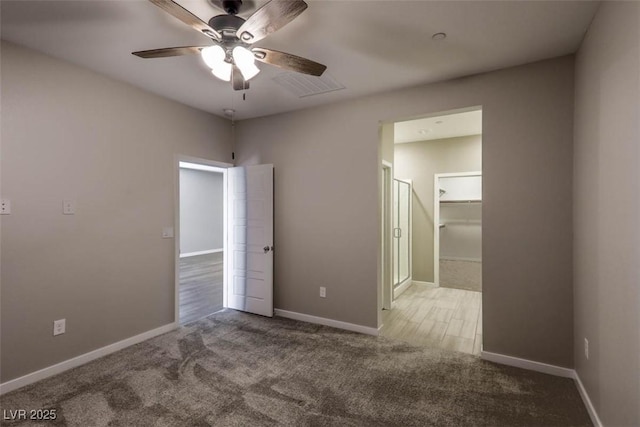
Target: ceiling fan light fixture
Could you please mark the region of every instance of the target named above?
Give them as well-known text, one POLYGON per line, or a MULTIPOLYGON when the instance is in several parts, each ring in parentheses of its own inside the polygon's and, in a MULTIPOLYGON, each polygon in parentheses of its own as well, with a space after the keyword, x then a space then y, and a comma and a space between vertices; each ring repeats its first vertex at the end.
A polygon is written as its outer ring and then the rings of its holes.
POLYGON ((184 46, 131 52, 139 58, 158 58, 200 53, 203 61, 211 70, 214 76, 224 81, 231 81, 233 90, 247 90, 249 86, 248 81, 257 75, 261 70, 255 64, 255 60, 292 72, 318 77, 322 76, 327 67, 321 64, 302 57, 270 49, 251 47, 253 43, 259 41, 282 28, 301 14, 308 6, 304 0, 268 0, 247 19, 237 15, 244 0, 208 0, 222 3, 226 14, 214 16, 207 23, 179 4, 177 0, 148 0, 153 4, 198 32, 213 39, 213 46, 184 46))
POLYGON ((256 76, 261 70, 255 65, 255 59, 254 55, 251 51, 244 47, 240 46, 237 46, 233 49, 232 54, 234 62, 238 67, 244 78, 246 82, 247 81, 256 76))
POLYGON ((223 61, 215 66, 211 71, 213 75, 221 80, 229 82, 231 80, 232 66, 231 64, 223 61))
POLYGON ((209 68, 214 69, 220 63, 225 61, 226 55, 225 50, 221 46, 217 45, 212 45, 202 49, 201 54, 202 59, 209 68))
POLYGON ((213 45, 202 49, 201 54, 202 58, 205 63, 211 70, 213 75, 222 80, 230 82, 232 65, 225 61, 226 55, 224 48, 218 45, 213 45))

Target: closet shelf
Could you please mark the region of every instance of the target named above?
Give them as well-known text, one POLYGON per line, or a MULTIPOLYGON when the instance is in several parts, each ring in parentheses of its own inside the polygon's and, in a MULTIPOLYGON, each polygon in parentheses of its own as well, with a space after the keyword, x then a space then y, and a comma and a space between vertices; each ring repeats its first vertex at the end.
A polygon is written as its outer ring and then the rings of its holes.
POLYGON ((478 203, 482 203, 482 199, 473 199, 471 200, 440 200, 441 205, 442 204, 465 204, 478 203))

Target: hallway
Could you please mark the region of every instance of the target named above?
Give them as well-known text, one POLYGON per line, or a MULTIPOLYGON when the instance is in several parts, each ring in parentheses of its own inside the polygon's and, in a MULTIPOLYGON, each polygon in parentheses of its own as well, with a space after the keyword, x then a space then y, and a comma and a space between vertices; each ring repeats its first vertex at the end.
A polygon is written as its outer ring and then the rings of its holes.
POLYGON ((383 310, 383 327, 380 335, 400 340, 413 344, 433 347, 479 355, 482 347, 482 293, 472 291, 439 287, 433 285, 414 283, 395 301, 393 310, 383 310))

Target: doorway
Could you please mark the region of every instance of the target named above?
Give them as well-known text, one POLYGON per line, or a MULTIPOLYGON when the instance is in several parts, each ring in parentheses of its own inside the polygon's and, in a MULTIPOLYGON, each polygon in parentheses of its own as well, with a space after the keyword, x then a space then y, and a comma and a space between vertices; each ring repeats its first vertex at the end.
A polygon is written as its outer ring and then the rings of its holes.
POLYGON ((403 120, 393 123, 393 225, 393 288, 391 309, 382 311, 382 335, 419 345, 436 347, 473 354, 480 354, 482 339, 482 265, 481 261, 482 199, 482 114, 480 106, 416 119, 403 120))
POLYGON ((176 301, 176 317, 180 324, 186 324, 207 316, 223 309, 225 305, 225 271, 224 264, 226 244, 226 176, 227 170, 224 164, 213 165, 207 160, 178 161, 178 188, 177 237, 176 242, 178 255, 176 262, 177 288, 176 301))
POLYGON ((179 155, 176 163, 175 222, 175 322, 179 324, 189 323, 226 308, 273 317, 273 164, 234 167, 230 164, 179 155), (191 177, 194 171, 200 174, 200 183, 194 186, 191 177), (194 247, 194 243, 209 242, 203 247, 194 247), (212 231, 214 227, 218 230, 217 238, 212 231), (219 238, 221 228, 222 248, 219 238), (223 219, 220 227, 220 211, 223 219), (194 212, 188 213, 189 206, 194 212), (188 241, 190 235, 194 240, 188 241))

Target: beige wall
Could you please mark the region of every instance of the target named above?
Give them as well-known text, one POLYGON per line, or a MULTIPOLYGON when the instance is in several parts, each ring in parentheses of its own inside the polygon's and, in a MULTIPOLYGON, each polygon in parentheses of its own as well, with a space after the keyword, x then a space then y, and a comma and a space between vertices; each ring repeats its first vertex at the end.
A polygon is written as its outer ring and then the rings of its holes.
POLYGON ((484 171, 483 238, 484 350, 565 366, 573 365, 571 236, 572 222, 571 182, 572 178, 573 84, 573 56, 556 59, 465 78, 371 96, 328 106, 244 121, 238 124, 239 162, 243 164, 271 163, 275 165, 275 246, 274 297, 277 308, 374 327, 378 326, 377 302, 379 225, 379 123, 479 105, 483 107, 483 167, 484 171), (327 299, 319 299, 318 286, 327 286, 327 299))
POLYGON ((162 228, 174 224, 174 155, 178 153, 230 162, 230 127, 227 121, 145 92, 67 63, 3 42, 1 47, 2 119, 1 125, 2 153, 1 194, 12 201, 12 215, 2 216, 1 255, 1 380, 5 381, 172 322, 174 311, 174 240, 161 238, 162 228), (77 201, 77 215, 64 217, 61 212, 64 197, 77 201), (66 317, 67 333, 57 337, 52 337, 52 321, 66 317))
POLYGON ((434 282, 434 236, 433 232, 434 198, 434 174, 443 173, 482 171, 482 143, 480 135, 472 136, 399 144, 395 144, 394 165, 394 172, 395 178, 413 180, 413 195, 412 262, 412 279, 417 281, 434 282))
POLYGON ((604 425, 611 426, 636 426, 640 425, 640 205, 640 2, 603 2, 577 55, 576 66, 574 194, 574 233, 575 363, 576 369, 604 425), (589 360, 584 355, 584 338, 589 340, 589 360))

